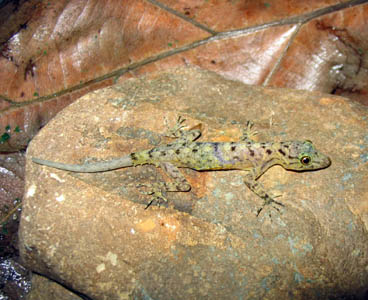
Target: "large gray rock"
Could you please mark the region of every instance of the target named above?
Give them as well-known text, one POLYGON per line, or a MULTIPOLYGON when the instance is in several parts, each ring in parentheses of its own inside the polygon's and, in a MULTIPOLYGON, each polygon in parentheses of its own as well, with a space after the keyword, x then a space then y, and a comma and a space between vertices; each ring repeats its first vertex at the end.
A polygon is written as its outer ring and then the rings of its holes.
POLYGON ((194 69, 178 69, 170 72, 153 75, 149 78, 135 79, 86 95, 65 109, 42 130, 29 146, 25 193, 20 230, 20 251, 25 264, 30 268, 94 299, 150 298, 155 299, 215 299, 296 298, 321 299, 329 296, 364 295, 368 286, 368 201, 368 162, 367 108, 338 97, 316 93, 255 87, 224 79, 215 74, 194 69), (259 140, 271 141, 311 139, 318 149, 331 157, 332 165, 324 170, 301 173, 287 171, 278 166, 271 169, 259 180, 271 191, 282 195, 278 200, 286 205, 279 211, 269 208, 256 217, 256 211, 263 202, 242 183, 243 171, 198 172, 191 170, 182 170, 193 187, 189 193, 168 193, 169 207, 152 205, 145 209, 150 198, 129 187, 130 183, 151 182, 165 179, 160 170, 150 165, 95 174, 77 174, 37 165, 28 160, 31 156, 67 163, 80 163, 88 160, 118 157, 134 151, 152 147, 165 140, 160 134, 166 130, 164 118, 172 125, 179 115, 185 116, 189 127, 202 123, 202 140, 225 141, 240 139, 242 125, 248 120, 255 121, 259 140))

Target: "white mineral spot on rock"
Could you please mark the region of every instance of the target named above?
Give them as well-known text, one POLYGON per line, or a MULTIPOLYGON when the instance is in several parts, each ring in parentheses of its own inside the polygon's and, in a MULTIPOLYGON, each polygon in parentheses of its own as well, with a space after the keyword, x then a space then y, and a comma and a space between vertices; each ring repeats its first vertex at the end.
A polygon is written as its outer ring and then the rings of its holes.
POLYGON ((60 195, 56 197, 56 200, 59 202, 61 202, 65 200, 65 196, 64 195, 60 195))
POLYGON ((57 248, 55 245, 51 245, 48 250, 48 255, 53 256, 54 256, 55 253, 57 248))
POLYGON ((96 267, 97 274, 98 273, 100 273, 104 271, 105 269, 106 268, 104 263, 101 264, 96 267))
POLYGON ((176 227, 177 226, 173 225, 166 223, 165 226, 166 227, 174 231, 175 229, 176 231, 176 227))
POLYGON ((114 266, 118 265, 117 264, 117 255, 109 251, 106 256, 106 259, 114 266))
POLYGON ((57 175, 58 174, 52 173, 51 172, 50 177, 58 181, 59 182, 63 183, 64 182, 66 181, 62 179, 57 175))
POLYGON ((36 186, 33 184, 32 184, 27 191, 26 196, 26 197, 30 197, 34 196, 34 195, 36 191, 36 186))

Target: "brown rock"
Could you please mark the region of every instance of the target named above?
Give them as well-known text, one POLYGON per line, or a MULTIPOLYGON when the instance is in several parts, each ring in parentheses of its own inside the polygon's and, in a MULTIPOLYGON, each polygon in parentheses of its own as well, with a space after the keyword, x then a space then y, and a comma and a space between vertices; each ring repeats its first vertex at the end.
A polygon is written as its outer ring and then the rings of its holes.
POLYGON ((257 218, 255 214, 262 201, 243 185, 241 171, 198 172, 190 170, 182 170, 193 189, 186 193, 169 193, 170 207, 155 206, 145 209, 149 199, 128 184, 163 179, 161 171, 150 165, 96 174, 76 174, 27 163, 26 186, 20 230, 20 251, 25 264, 32 269, 94 299, 118 299, 151 297, 155 299, 296 298, 311 299, 357 295, 362 297, 368 284, 368 249, 367 162, 367 108, 338 97, 301 91, 254 87, 226 80, 212 73, 191 69, 178 69, 144 78, 128 80, 120 84, 88 94, 65 109, 50 122, 30 144, 27 155, 68 163, 79 163, 92 159, 105 160, 156 145, 164 140, 159 134, 165 131, 164 117, 172 124, 180 114, 185 117, 189 127, 202 123, 203 140, 221 141, 238 139, 247 120, 253 120, 259 133, 258 140, 312 140, 317 148, 331 157, 332 165, 327 169, 314 172, 294 173, 275 166, 260 179, 268 189, 282 194, 280 200, 286 207, 279 212, 270 208, 257 218))
POLYGON ((52 299, 53 300, 80 300, 84 299, 66 289, 59 284, 37 274, 33 274, 32 279, 32 288, 31 292, 27 295, 27 300, 48 300, 52 299))

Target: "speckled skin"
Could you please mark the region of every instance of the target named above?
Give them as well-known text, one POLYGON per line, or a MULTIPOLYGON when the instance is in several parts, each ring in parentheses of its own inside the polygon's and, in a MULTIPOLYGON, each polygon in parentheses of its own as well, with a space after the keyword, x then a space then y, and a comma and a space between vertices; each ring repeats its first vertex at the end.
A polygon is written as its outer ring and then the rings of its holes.
POLYGON ((170 191, 189 191, 191 187, 189 183, 177 168, 190 168, 196 170, 224 170, 235 169, 247 171, 244 180, 245 184, 256 194, 264 200, 263 206, 257 211, 258 216, 264 206, 274 203, 283 206, 272 197, 257 180, 266 170, 275 165, 280 165, 286 169, 298 171, 316 170, 328 167, 331 163, 330 158, 316 150, 311 141, 268 142, 259 144, 251 139, 257 133, 252 130, 252 123, 248 122, 248 125, 244 131, 241 141, 237 142, 194 142, 201 134, 200 130, 182 130, 184 119, 179 118, 173 129, 169 131, 168 136, 177 138, 174 142, 151 149, 132 153, 127 156, 110 161, 84 165, 70 165, 43 160, 36 158, 31 159, 36 163, 74 172, 100 172, 125 167, 152 164, 163 169, 167 174, 173 178, 174 182, 149 184, 138 184, 139 187, 145 186, 151 189, 146 194, 153 195, 154 199, 159 201, 166 200, 162 193, 170 191))

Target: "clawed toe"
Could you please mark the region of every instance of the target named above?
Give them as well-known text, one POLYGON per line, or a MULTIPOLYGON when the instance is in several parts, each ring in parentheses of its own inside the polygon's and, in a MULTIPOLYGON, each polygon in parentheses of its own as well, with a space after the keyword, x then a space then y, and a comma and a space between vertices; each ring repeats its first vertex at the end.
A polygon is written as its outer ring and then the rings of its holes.
POLYGON ((282 207, 286 206, 285 205, 277 201, 274 201, 276 200, 269 198, 271 199, 264 200, 264 202, 262 206, 257 210, 256 216, 258 217, 262 211, 266 206, 271 205, 271 207, 275 209, 279 212, 280 212, 280 209, 276 206, 271 204, 275 204, 278 205, 282 207))

